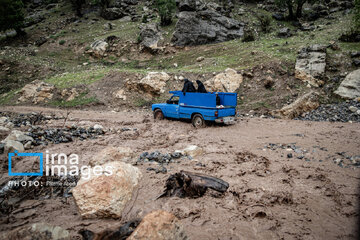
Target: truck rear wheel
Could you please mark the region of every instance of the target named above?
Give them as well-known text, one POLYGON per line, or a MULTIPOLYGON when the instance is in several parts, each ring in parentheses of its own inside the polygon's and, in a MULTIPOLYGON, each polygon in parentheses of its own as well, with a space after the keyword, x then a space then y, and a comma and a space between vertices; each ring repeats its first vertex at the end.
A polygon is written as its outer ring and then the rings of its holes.
POLYGON ((192 118, 192 123, 195 128, 201 128, 205 127, 205 121, 202 116, 201 114, 195 114, 192 118))
POLYGON ((157 120, 163 120, 164 118, 163 112, 159 109, 156 109, 154 112, 154 119, 157 120))

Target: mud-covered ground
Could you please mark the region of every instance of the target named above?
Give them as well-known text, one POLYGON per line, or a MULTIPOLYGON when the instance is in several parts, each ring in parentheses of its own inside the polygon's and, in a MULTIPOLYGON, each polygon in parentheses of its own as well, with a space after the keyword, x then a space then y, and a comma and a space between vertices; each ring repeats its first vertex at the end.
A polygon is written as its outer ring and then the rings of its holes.
MULTIPOLYGON (((156 150, 166 153, 185 148, 189 145, 196 145, 204 149, 205 154, 192 160, 186 159, 166 165, 167 173, 157 173, 146 170, 155 165, 149 162, 138 165, 143 175, 139 188, 134 195, 133 200, 126 208, 121 220, 107 219, 82 219, 79 215, 73 198, 64 199, 59 197, 43 200, 27 200, 22 202, 9 212, 8 216, 1 215, 0 232, 6 232, 31 223, 44 222, 66 228, 75 237, 80 229, 88 229, 95 232, 100 232, 108 228, 114 228, 131 219, 138 218, 155 209, 163 209, 176 215, 181 221, 190 239, 356 239, 358 235, 360 176, 359 160, 360 150, 360 123, 334 123, 251 118, 238 119, 237 124, 230 126, 213 126, 202 129, 195 129, 187 122, 166 120, 154 123, 150 112, 118 112, 72 111, 66 124, 76 124, 80 126, 92 126, 97 123, 111 130, 96 139, 35 147, 36 152, 58 152, 79 154, 82 164, 87 164, 93 154, 107 146, 130 146, 138 157, 144 151, 151 152, 156 150), (156 199, 163 190, 167 176, 182 170, 203 173, 223 179, 231 185, 224 195, 209 191, 203 197, 194 199, 173 197, 156 199), (120 131, 127 127, 130 131, 120 131)), ((2 111, 54 113, 65 116, 66 111, 32 107, 6 107, 2 111)), ((7 158, 3 153, 0 157, 2 165, 0 185, 11 179, 7 174, 7 158)), ((18 171, 30 168, 31 162, 26 161, 21 163, 15 163, 14 169, 18 171)), ((64 125, 64 119, 50 121, 45 127, 64 125)))

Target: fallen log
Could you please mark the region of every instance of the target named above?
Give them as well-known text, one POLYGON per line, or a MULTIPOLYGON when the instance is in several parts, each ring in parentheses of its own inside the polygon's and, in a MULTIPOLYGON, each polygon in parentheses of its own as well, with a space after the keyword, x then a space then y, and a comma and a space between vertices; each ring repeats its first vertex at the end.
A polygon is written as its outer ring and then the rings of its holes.
POLYGON ((157 198, 175 196, 183 198, 186 197, 196 198, 204 195, 208 188, 212 189, 221 193, 227 191, 229 184, 221 179, 217 178, 207 175, 199 173, 194 173, 185 171, 181 171, 172 175, 167 179, 165 188, 164 192, 157 198))

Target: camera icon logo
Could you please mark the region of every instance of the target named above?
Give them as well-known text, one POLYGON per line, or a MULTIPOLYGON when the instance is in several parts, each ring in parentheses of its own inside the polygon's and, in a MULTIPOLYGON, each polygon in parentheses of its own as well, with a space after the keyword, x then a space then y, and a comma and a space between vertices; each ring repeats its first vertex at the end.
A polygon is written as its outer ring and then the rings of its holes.
POLYGON ((13 153, 8 153, 8 175, 11 176, 43 176, 43 153, 18 153, 18 151, 14 151, 13 153), (40 166, 39 172, 12 172, 12 158, 16 156, 21 157, 39 157, 40 161, 39 167, 40 166))

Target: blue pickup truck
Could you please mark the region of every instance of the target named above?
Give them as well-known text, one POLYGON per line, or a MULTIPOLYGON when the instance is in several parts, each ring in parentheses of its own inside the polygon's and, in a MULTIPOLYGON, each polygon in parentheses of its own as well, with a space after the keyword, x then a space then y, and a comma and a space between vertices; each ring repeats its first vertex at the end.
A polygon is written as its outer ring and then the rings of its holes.
POLYGON ((230 124, 234 122, 236 113, 237 97, 237 93, 225 93, 221 92, 209 93, 192 93, 188 92, 184 95, 182 91, 170 91, 169 93, 174 95, 165 103, 155 104, 152 105, 152 109, 154 113, 154 119, 161 120, 165 118, 184 119, 191 119, 193 126, 197 128, 204 127, 206 121, 210 121, 220 123, 230 124))

